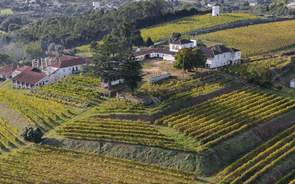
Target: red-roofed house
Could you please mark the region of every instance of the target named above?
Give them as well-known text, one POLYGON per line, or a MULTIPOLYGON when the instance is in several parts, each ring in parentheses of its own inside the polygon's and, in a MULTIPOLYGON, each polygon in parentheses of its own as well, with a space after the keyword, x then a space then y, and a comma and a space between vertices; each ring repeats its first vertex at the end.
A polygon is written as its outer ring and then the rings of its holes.
POLYGON ((24 70, 19 74, 12 78, 12 86, 13 88, 24 89, 35 89, 36 87, 50 84, 48 78, 48 77, 46 74, 40 73, 34 71, 28 70, 24 70))
POLYGON ((81 73, 83 69, 83 65, 85 65, 91 63, 90 58, 80 57, 67 56, 63 56, 58 59, 61 61, 51 63, 46 69, 42 70, 42 72, 48 75, 50 83, 53 83, 58 80, 62 78, 68 77, 68 76, 81 73))
POLYGON ((24 66, 22 65, 17 63, 13 63, 13 64, 7 66, 0 69, 0 80, 4 80, 3 81, 7 79, 10 79, 12 76, 13 70, 14 72, 17 68, 22 67, 24 66))

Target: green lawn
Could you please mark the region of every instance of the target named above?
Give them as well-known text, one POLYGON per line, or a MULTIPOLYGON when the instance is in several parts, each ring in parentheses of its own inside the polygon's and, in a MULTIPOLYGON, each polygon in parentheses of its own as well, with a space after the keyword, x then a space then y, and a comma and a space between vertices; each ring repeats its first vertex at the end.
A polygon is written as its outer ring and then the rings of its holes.
POLYGON ((0 14, 13 14, 13 11, 10 9, 2 9, 4 10, 0 10, 0 14))
POLYGON ((0 89, 3 89, 16 94, 23 93, 23 94, 27 94, 31 91, 30 90, 24 89, 14 89, 12 88, 12 84, 11 79, 9 79, 2 83, 0 83, 0 89))
POLYGON ((74 54, 77 56, 84 56, 89 57, 93 55, 95 53, 93 52, 81 52, 74 54))
POLYGON ((175 130, 171 128, 164 126, 154 126, 159 132, 169 137, 174 139, 176 143, 178 143, 184 146, 192 148, 199 147, 200 145, 200 143, 196 141, 192 138, 188 136, 187 136, 183 133, 178 132, 175 130))

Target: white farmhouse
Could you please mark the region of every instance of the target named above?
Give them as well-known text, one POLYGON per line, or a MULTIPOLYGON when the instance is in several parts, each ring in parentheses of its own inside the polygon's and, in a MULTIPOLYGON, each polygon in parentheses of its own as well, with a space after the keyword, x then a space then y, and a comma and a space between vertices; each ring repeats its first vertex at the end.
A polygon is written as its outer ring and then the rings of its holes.
POLYGON ((175 60, 175 53, 182 48, 186 47, 191 48, 193 48, 197 46, 197 40, 195 39, 188 40, 184 39, 178 40, 180 39, 176 39, 172 41, 169 46, 169 51, 168 49, 156 48, 150 48, 139 51, 134 53, 134 56, 139 59, 142 60, 148 58, 163 58, 163 60, 168 60, 166 61, 174 62, 175 60))
POLYGON ((96 10, 98 8, 100 8, 100 2, 96 1, 94 1, 93 4, 93 9, 96 10))
POLYGON ((65 78, 71 75, 77 74, 81 73, 83 69, 83 65, 85 65, 90 62, 86 58, 69 56, 64 56, 59 59, 61 61, 54 62, 45 69, 42 70, 42 72, 49 76, 49 80, 51 84, 58 80, 62 78, 65 78))
POLYGON ((290 80, 290 86, 291 88, 295 88, 295 79, 291 79, 293 80, 290 80))
POLYGON ((216 68, 231 65, 240 64, 241 62, 241 51, 237 49, 228 47, 226 47, 223 45, 215 45, 215 46, 208 48, 204 47, 200 47, 201 50, 206 54, 207 58, 206 64, 205 67, 208 68, 216 68))
POLYGON ((173 52, 179 52, 177 51, 185 47, 189 48, 193 48, 197 46, 197 40, 195 39, 188 40, 184 39, 178 40, 180 39, 175 39, 177 40, 172 41, 169 46, 169 50, 173 52))

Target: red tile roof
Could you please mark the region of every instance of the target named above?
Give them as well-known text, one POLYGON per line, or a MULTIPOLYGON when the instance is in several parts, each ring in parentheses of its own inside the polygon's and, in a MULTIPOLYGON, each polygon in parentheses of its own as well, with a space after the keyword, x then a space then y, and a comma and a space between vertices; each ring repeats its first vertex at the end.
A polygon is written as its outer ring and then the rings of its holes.
POLYGON ((53 62, 55 63, 51 64, 51 67, 60 68, 70 67, 72 66, 86 64, 86 62, 83 58, 79 57, 75 57, 71 56, 71 58, 64 60, 58 61, 60 62, 53 62))
MULTIPOLYGON (((47 56, 50 57, 54 57, 58 56, 58 52, 56 51, 52 51, 48 52, 47 56)), ((65 53, 69 53, 70 51, 70 49, 64 49, 63 52, 65 53)))
POLYGON ((25 65, 25 66, 15 69, 19 71, 23 71, 27 70, 31 71, 35 68, 30 66, 25 65))
POLYGON ((176 39, 172 41, 171 44, 180 44, 181 46, 181 44, 194 43, 192 41, 184 39, 176 39))
POLYGON ((0 69, 0 74, 3 75, 9 75, 15 70, 18 68, 17 65, 19 65, 19 67, 20 67, 25 66, 17 63, 13 63, 13 64, 7 66, 0 69))
POLYGON ((26 70, 16 76, 11 79, 13 80, 26 83, 33 85, 34 85, 40 81, 40 80, 44 79, 47 75, 42 73, 33 72, 33 71, 26 70))
POLYGON ((169 49, 155 48, 147 48, 149 49, 145 49, 138 52, 135 52, 133 53, 135 57, 144 55, 148 55, 152 53, 159 53, 166 54, 175 55, 175 52, 171 52, 169 49))

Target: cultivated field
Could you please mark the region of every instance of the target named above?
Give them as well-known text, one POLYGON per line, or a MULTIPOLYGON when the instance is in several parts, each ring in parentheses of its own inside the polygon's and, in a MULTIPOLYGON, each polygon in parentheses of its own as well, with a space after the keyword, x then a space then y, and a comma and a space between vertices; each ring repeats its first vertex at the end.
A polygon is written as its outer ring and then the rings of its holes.
POLYGON ((5 121, 0 117, 0 153, 7 151, 8 151, 11 149, 19 147, 22 143, 23 144, 19 136, 19 131, 15 128, 13 127, 5 121))
POLYGON ((55 84, 42 87, 32 91, 31 95, 41 98, 47 99, 68 105, 79 107, 84 107, 89 105, 89 103, 99 103, 102 93, 98 92, 100 85, 100 78, 96 78, 88 76, 82 74, 80 75, 70 76, 55 83, 55 84))
POLYGON ((2 9, 1 11, 0 9, 0 14, 13 14, 12 10, 10 9, 2 9))
POLYGON ((186 109, 180 111, 160 119, 155 122, 157 124, 163 124, 182 132, 200 142, 203 149, 208 149, 236 135, 244 132, 252 127, 256 126, 279 115, 287 112, 295 107, 294 100, 292 100, 275 95, 250 88, 245 88, 247 89, 238 90, 209 100, 186 109))
POLYGON ((123 142, 135 144, 140 144, 152 146, 156 146, 173 149, 184 150, 184 148, 180 145, 176 144, 174 140, 164 135, 159 132, 154 128, 150 126, 150 122, 141 122, 125 120, 121 120, 100 118, 88 118, 86 119, 79 120, 68 123, 61 127, 55 130, 60 134, 68 138, 75 138, 95 140, 102 140, 119 142, 123 142))
POLYGON ((0 157, 0 181, 4 183, 18 182, 23 183, 34 183, 38 182, 47 183, 168 183, 197 183, 197 174, 190 172, 186 172, 178 169, 165 167, 122 159, 114 158, 116 157, 105 156, 93 153, 75 151, 71 150, 36 144, 8 154, 4 157, 0 157))
POLYGON ((294 30, 295 28, 295 20, 291 20, 289 21, 278 22, 263 24, 255 25, 225 30, 220 31, 206 34, 202 35, 196 36, 197 39, 204 40, 214 41, 224 43, 228 46, 241 50, 242 50, 242 57, 256 55, 273 51, 286 47, 290 46, 295 44, 295 38, 294 40, 295 34, 294 30))
POLYGON ((219 183, 232 183, 234 184, 239 183, 243 183, 247 184, 252 183, 257 183, 265 181, 268 181, 268 183, 272 183, 281 184, 288 183, 295 179, 295 171, 293 162, 294 158, 295 148, 295 125, 276 136, 256 149, 250 152, 241 158, 218 174, 218 179, 224 178, 219 183), (276 169, 280 171, 281 179, 275 173, 276 169))
POLYGON ((152 41, 157 42, 155 41, 164 40, 168 38, 172 35, 172 33, 178 32, 182 34, 185 33, 191 32, 197 30, 224 24, 243 20, 258 19, 258 17, 251 15, 247 14, 235 13, 222 13, 221 16, 213 17, 212 18, 212 14, 200 15, 192 16, 179 19, 166 23, 158 25, 153 27, 147 28, 141 30, 141 34, 144 40, 147 40, 148 37, 151 37, 152 41))
POLYGON ((70 111, 58 103, 54 101, 49 101, 47 102, 36 97, 32 98, 29 97, 23 94, 16 95, 8 91, 0 89, 0 100, 4 102, 12 108, 19 112, 22 116, 23 115, 30 124, 30 125, 34 127, 38 126, 42 128, 44 130, 48 130, 60 124, 57 122, 61 122, 63 118, 68 117, 69 117, 73 114, 70 111))
POLYGON ((275 58, 271 58, 259 61, 250 62, 241 64, 242 65, 232 65, 227 68, 223 68, 220 70, 225 71, 227 71, 232 74, 238 74, 245 77, 249 77, 250 79, 250 75, 248 72, 249 67, 253 66, 259 66, 263 65, 265 69, 266 68, 270 68, 268 69, 271 70, 279 69, 285 66, 290 63, 291 63, 291 59, 287 57, 279 57, 275 58))

